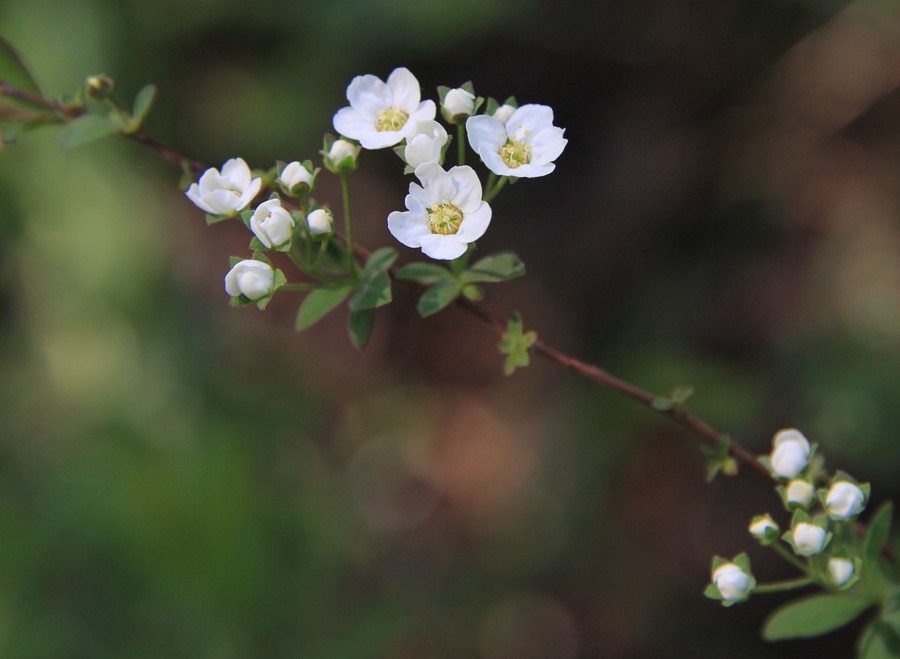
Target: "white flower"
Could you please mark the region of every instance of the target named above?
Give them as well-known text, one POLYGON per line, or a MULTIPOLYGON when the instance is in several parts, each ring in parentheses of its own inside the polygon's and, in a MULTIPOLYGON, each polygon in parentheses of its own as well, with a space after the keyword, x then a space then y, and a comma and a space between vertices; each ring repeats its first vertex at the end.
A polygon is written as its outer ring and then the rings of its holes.
POLYGON ((777 535, 780 529, 776 522, 767 514, 762 516, 758 516, 753 518, 749 527, 749 531, 753 537, 760 541, 768 541, 774 539, 777 535))
POLYGON ((796 505, 807 509, 815 499, 815 489, 813 485, 806 481, 802 480, 793 480, 788 483, 785 492, 785 499, 787 503, 796 505))
POLYGON ((488 227, 491 217, 491 210, 488 204, 482 200, 482 188, 476 172, 469 166, 456 166, 445 172, 437 163, 426 163, 416 168, 415 174, 423 186, 411 183, 405 202, 408 211, 393 211, 388 218, 388 227, 394 237, 407 247, 420 248, 428 256, 435 259, 448 260, 457 258, 465 252, 468 244, 480 238, 488 227))
POLYGON ((810 454, 810 444, 801 433, 794 429, 786 429, 778 432, 773 439, 773 449, 770 455, 770 462, 774 473, 779 477, 790 479, 796 477, 807 465, 810 454))
POLYGON ((853 561, 845 558, 829 558, 827 568, 835 586, 844 586, 854 576, 855 568, 853 561))
POLYGON ((334 141, 325 157, 332 170, 340 165, 341 162, 348 158, 352 158, 355 162, 360 150, 360 147, 346 140, 339 139, 334 141))
POLYGON ((437 121, 429 120, 418 123, 413 134, 407 138, 406 145, 404 149, 404 159, 410 167, 415 168, 422 164, 429 162, 440 162, 442 149, 448 140, 448 135, 445 129, 437 121))
POLYGON ((828 514, 833 519, 839 521, 845 521, 860 513, 864 509, 865 496, 861 489, 852 483, 844 481, 833 483, 826 496, 825 501, 828 514))
POLYGON ((235 297, 243 295, 251 300, 256 301, 273 293, 275 276, 271 266, 263 262, 252 260, 242 260, 233 266, 225 278, 225 289, 230 296, 235 297))
POLYGON ((740 567, 733 563, 725 563, 717 568, 712 575, 712 581, 718 589, 722 597, 726 601, 735 601, 743 599, 748 593, 750 585, 750 576, 740 567))
POLYGON ((473 115, 476 98, 473 94, 462 88, 448 90, 443 102, 443 109, 448 117, 454 117, 458 115, 473 115))
POLYGON ((509 104, 505 104, 498 107, 494 112, 492 116, 503 124, 505 125, 517 108, 514 106, 509 104))
POLYGON ((347 96, 350 106, 340 109, 333 117, 334 128, 342 135, 358 140, 365 149, 376 149, 392 146, 410 136, 419 122, 434 119, 436 111, 435 102, 428 100, 420 102, 421 94, 418 81, 407 68, 397 68, 389 76, 386 83, 374 75, 356 76, 347 88, 347 96))
POLYGON ((796 525, 792 531, 794 546, 797 553, 803 556, 811 556, 818 553, 823 549, 826 538, 826 531, 822 528, 816 525, 805 522, 801 522, 796 525))
POLYGON ((279 199, 274 198, 260 204, 256 209, 250 219, 250 228, 259 241, 268 248, 280 247, 290 242, 295 223, 289 212, 282 207, 279 199))
POLYGON ((286 189, 293 191, 299 186, 304 185, 308 187, 312 187, 313 177, 312 173, 298 161, 294 161, 285 165, 279 177, 279 179, 286 189))
POLYGON ((568 140, 563 138, 564 129, 553 126, 553 110, 545 105, 529 104, 517 108, 505 122, 491 116, 481 115, 471 117, 465 122, 469 142, 473 150, 477 152, 489 170, 498 175, 528 178, 547 175, 555 169, 553 162, 564 150, 568 140))
POLYGON ((316 235, 326 234, 332 232, 333 221, 333 217, 330 211, 322 208, 314 210, 308 214, 306 219, 310 234, 315 236, 316 235))
POLYGON ((213 215, 229 215, 246 208, 259 192, 262 183, 261 178, 251 178, 251 170, 242 158, 229 159, 223 166, 220 173, 218 169, 212 168, 206 170, 197 183, 191 184, 186 194, 193 203, 206 212, 213 215))

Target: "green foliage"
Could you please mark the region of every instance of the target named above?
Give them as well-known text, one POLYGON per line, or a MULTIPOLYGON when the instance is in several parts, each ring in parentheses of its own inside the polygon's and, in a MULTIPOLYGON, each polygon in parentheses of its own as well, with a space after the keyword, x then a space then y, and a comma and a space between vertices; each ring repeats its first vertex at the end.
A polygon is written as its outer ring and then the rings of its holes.
POLYGON ((419 314, 423 317, 427 317, 436 313, 452 303, 458 296, 461 289, 461 285, 459 281, 455 279, 446 279, 437 282, 431 286, 423 293, 418 302, 417 307, 419 314))
POLYGON ((487 282, 498 282, 507 281, 525 275, 525 265, 514 253, 507 252, 486 257, 478 261, 470 268, 462 273, 461 277, 466 283, 487 282))
POLYGON ((157 90, 154 85, 148 84, 143 87, 136 96, 133 107, 131 119, 125 131, 129 133, 139 130, 151 108, 155 98, 157 90))
POLYGON ((373 252, 366 263, 362 281, 354 291, 349 301, 349 306, 352 311, 359 311, 376 308, 390 303, 392 299, 391 286, 391 281, 387 271, 397 258, 396 250, 386 247, 373 252))
POLYGON ((501 353, 505 354, 504 373, 509 376, 518 368, 529 366, 530 360, 529 350, 537 340, 537 334, 533 331, 524 332, 522 320, 517 311, 512 315, 507 324, 507 329, 503 334, 498 346, 501 353))
POLYGON ((343 302, 353 290, 350 286, 338 288, 320 288, 312 291, 304 299, 298 310, 295 323, 296 331, 303 331, 313 325, 343 302))
POLYGON ((351 310, 349 321, 349 330, 352 343, 356 348, 361 349, 367 344, 370 338, 374 323, 375 312, 373 308, 358 310, 351 310))
POLYGON ((774 641, 795 638, 815 637, 830 632, 847 624, 856 618, 866 609, 874 604, 870 599, 847 593, 845 594, 818 594, 792 601, 777 609, 765 622, 762 633, 766 640, 774 641))
POLYGON ((738 470, 737 463, 730 455, 730 450, 731 438, 727 435, 720 435, 717 444, 713 447, 702 445, 700 448, 706 459, 706 476, 707 482, 711 482, 720 473, 730 476, 736 475, 738 470))
POLYGON ((408 264, 402 267, 396 272, 395 277, 400 280, 411 280, 418 281, 425 284, 432 284, 440 281, 452 279, 452 274, 445 268, 431 263, 423 262, 417 262, 408 264))
POLYGON ((886 625, 879 621, 875 621, 864 629, 860 637, 857 656, 861 659, 895 659, 900 656, 900 638, 886 625))
POLYGON ((31 72, 23 57, 13 45, 0 35, 0 81, 6 82, 31 93, 42 96, 40 87, 31 72))
POLYGON ((117 134, 122 128, 122 124, 110 116, 89 114, 77 118, 69 122, 62 131, 60 139, 61 148, 68 149, 86 145, 92 142, 117 134))
POLYGON ((867 569, 863 576, 867 583, 886 578, 880 567, 881 555, 889 537, 893 513, 893 506, 892 502, 885 502, 871 518, 863 547, 863 561, 867 569))
POLYGON ((689 385, 680 385, 664 396, 658 396, 653 400, 652 405, 654 409, 661 411, 677 410, 682 408, 684 404, 694 393, 694 387, 689 385))

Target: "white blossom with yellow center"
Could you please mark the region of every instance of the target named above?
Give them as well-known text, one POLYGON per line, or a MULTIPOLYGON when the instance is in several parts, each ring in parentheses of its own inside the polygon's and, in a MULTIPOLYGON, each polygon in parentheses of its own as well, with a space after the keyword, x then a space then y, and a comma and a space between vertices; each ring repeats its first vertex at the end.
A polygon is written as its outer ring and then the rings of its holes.
POLYGON ((394 211, 388 217, 388 227, 394 237, 407 247, 420 248, 429 257, 440 260, 452 260, 464 254, 468 245, 482 236, 490 223, 491 215, 490 206, 482 200, 482 186, 474 170, 467 166, 458 166, 446 171, 437 163, 425 163, 416 168, 415 173, 421 184, 411 183, 405 202, 408 211, 394 211))
POLYGON ((420 101, 421 93, 418 81, 407 68, 397 68, 391 73, 386 82, 373 75, 356 76, 347 88, 347 96, 350 106, 342 108, 333 117, 333 126, 341 135, 357 140, 365 149, 378 149, 392 146, 411 136, 420 122, 435 119, 436 107, 432 100, 420 101))
POLYGON ((480 157, 489 170, 498 175, 525 178, 539 177, 551 173, 555 168, 554 160, 561 155, 568 141, 563 137, 564 129, 553 126, 553 110, 546 105, 527 104, 515 109, 508 117, 501 116, 478 115, 469 118, 466 123, 466 129, 471 147, 480 157))
POLYGON ((261 178, 252 178, 251 170, 245 161, 239 157, 227 161, 220 170, 212 168, 206 170, 197 183, 192 183, 186 193, 187 197, 197 206, 206 212, 215 215, 232 215, 247 207, 261 189, 261 178))

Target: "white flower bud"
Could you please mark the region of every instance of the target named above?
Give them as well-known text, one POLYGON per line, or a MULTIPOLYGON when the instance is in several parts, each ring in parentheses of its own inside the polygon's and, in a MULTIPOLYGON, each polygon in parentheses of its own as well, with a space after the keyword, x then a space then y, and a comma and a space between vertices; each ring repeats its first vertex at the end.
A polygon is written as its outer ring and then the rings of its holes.
POLYGON ((795 550, 799 554, 803 556, 811 556, 822 551, 826 538, 826 531, 822 528, 811 523, 801 522, 794 527, 792 531, 795 550))
POLYGON ((346 140, 339 139, 334 141, 326 157, 334 169, 343 161, 348 158, 352 158, 355 162, 361 148, 346 140))
POLYGON ((312 188, 313 177, 312 173, 298 161, 293 161, 285 166, 280 174, 279 179, 284 186, 289 190, 293 191, 302 185, 312 188))
POLYGON ((233 266, 225 278, 225 289, 230 296, 235 297, 243 295, 251 300, 255 301, 272 294, 274 290, 274 272, 268 264, 254 260, 242 260, 233 266))
POLYGON ((827 565, 827 569, 835 586, 844 586, 854 576, 855 568, 853 561, 845 558, 830 558, 827 565))
POLYGON ((333 224, 333 217, 331 213, 328 209, 320 208, 309 213, 306 218, 309 230, 311 235, 319 235, 331 233, 333 224))
POLYGON ((447 143, 448 135, 445 129, 436 121, 430 120, 418 123, 413 134, 408 138, 404 151, 404 159, 410 167, 415 168, 422 164, 429 162, 440 163, 442 147, 447 143))
POLYGON ((761 516, 754 517, 750 522, 749 531, 753 537, 761 542, 768 543, 776 539, 780 531, 778 524, 772 519, 770 515, 766 514, 761 516))
POLYGON ((476 97, 471 93, 461 88, 448 90, 442 105, 445 112, 451 117, 459 115, 471 116, 474 111, 476 97))
POLYGON ((250 228, 259 241, 268 248, 280 247, 290 242, 295 223, 289 212, 282 207, 278 199, 274 198, 260 204, 256 209, 250 219, 250 228))
POLYGON ((864 509, 865 496, 861 489, 852 483, 844 481, 833 483, 826 496, 826 506, 829 516, 836 521, 845 521, 860 513, 864 509))
POLYGON ((513 106, 508 104, 504 104, 496 109, 492 116, 499 121, 505 125, 511 116, 517 108, 513 106))
POLYGON ((793 480, 788 483, 785 492, 785 499, 788 504, 792 504, 808 509, 815 499, 815 487, 810 483, 803 480, 793 480))
POLYGON ((773 449, 770 455, 770 460, 773 472, 779 477, 788 479, 796 477, 807 465, 810 454, 810 444, 801 433, 793 428, 777 432, 773 440, 773 449))
POLYGON ((712 581, 718 589, 722 597, 726 601, 734 601, 742 599, 749 593, 750 577, 741 567, 733 563, 725 563, 717 568, 712 575, 712 581))

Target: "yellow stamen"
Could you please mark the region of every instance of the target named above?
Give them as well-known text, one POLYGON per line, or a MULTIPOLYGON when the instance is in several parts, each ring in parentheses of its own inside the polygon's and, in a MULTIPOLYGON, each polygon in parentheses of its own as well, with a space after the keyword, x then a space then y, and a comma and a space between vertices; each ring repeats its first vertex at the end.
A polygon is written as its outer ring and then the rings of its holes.
POLYGON ((509 168, 514 169, 531 162, 532 154, 532 148, 529 143, 521 142, 512 139, 508 139, 506 143, 500 148, 499 154, 502 160, 509 168))
POLYGON ((439 203, 428 210, 428 224, 429 228, 433 234, 450 235, 457 233, 463 218, 462 212, 455 206, 449 203, 439 203))
POLYGON ((402 110, 394 108, 390 108, 379 111, 376 122, 376 130, 380 132, 391 131, 398 131, 405 125, 408 119, 408 114, 402 110))

